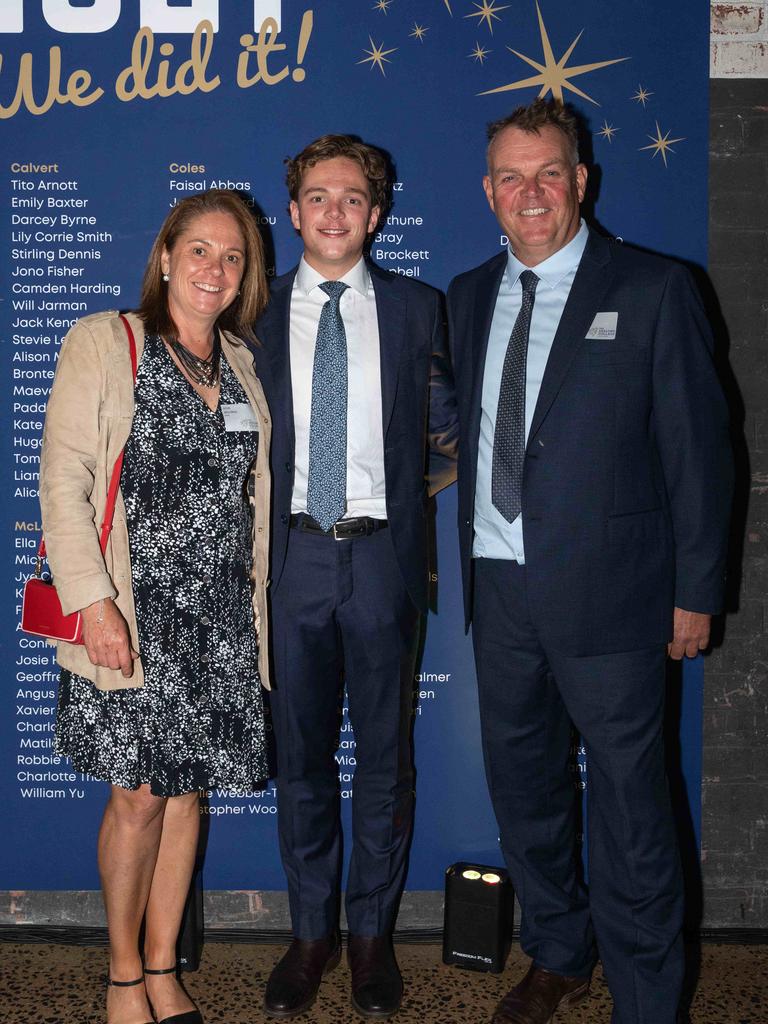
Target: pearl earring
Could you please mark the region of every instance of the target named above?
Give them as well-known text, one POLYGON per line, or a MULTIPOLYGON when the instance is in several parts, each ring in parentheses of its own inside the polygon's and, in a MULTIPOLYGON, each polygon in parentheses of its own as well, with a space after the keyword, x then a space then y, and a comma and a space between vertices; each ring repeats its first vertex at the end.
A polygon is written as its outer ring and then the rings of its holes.
POLYGON ((166 273, 164 273, 162 278, 165 283, 169 282, 169 275, 166 273))

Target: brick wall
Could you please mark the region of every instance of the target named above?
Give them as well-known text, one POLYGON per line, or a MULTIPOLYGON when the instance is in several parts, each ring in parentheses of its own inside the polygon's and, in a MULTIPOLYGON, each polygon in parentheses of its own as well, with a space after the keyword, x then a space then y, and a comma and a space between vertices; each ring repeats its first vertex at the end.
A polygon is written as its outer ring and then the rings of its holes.
POLYGON ((721 0, 714 0, 711 4, 711 77, 716 78, 726 77, 749 78, 764 78, 768 76, 768 3, 764 0, 747 0, 737 3, 728 3, 721 0))
POLYGON ((709 927, 768 928, 768 247, 768 2, 712 3, 710 173, 710 275, 716 294, 714 318, 719 337, 719 355, 734 417, 738 478, 731 558, 731 591, 723 641, 707 659, 705 671, 703 834, 704 925, 709 927))

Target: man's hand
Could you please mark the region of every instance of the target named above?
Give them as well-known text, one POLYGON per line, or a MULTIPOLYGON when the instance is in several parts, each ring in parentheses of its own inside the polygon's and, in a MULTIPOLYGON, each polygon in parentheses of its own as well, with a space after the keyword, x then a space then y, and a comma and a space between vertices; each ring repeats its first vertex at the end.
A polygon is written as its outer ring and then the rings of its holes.
POLYGON ((136 651, 132 648, 127 623, 112 599, 95 602, 82 610, 84 646, 92 664, 116 670, 120 669, 124 677, 128 678, 133 675, 133 662, 139 657, 136 651))
POLYGON ((675 607, 673 625, 673 640, 668 645, 668 656, 675 660, 680 660, 685 656, 692 658, 709 645, 711 614, 692 612, 675 607))

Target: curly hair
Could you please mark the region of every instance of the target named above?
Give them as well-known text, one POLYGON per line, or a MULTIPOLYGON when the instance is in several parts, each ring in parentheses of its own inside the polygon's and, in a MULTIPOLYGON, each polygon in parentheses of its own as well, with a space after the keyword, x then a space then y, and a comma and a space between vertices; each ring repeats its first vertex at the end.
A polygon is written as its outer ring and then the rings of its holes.
POLYGON ((291 200, 297 201, 303 178, 306 171, 321 161, 342 157, 353 161, 358 164, 368 183, 372 207, 379 207, 383 217, 390 204, 392 187, 392 175, 389 162, 384 153, 375 147, 362 142, 358 137, 347 135, 327 134, 312 142, 293 158, 287 158, 285 162, 287 166, 286 182, 291 200))

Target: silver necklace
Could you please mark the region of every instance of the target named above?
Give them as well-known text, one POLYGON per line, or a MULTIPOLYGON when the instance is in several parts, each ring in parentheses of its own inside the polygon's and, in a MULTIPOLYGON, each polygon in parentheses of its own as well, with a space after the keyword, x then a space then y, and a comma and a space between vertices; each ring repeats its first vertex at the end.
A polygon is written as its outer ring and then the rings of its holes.
POLYGON ((195 384, 207 388, 215 388, 219 381, 221 345, 219 336, 216 332, 210 357, 204 358, 196 355, 187 348, 176 338, 169 338, 168 343, 190 378, 195 384))

